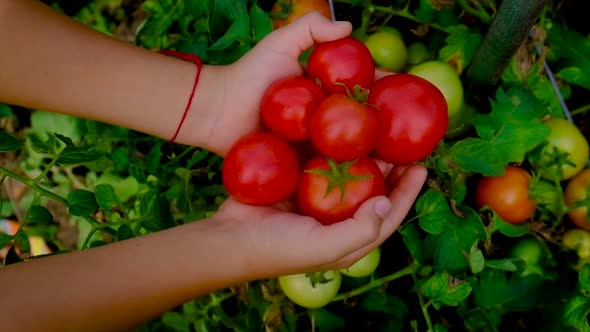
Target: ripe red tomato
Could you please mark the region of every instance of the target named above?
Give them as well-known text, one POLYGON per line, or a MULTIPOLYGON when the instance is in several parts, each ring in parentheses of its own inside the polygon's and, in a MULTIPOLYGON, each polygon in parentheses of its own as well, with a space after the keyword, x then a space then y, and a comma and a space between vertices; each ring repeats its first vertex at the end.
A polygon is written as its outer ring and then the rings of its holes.
POLYGON ((371 54, 367 47, 360 41, 351 37, 346 37, 333 41, 318 43, 313 50, 310 56, 307 67, 308 75, 313 79, 319 79, 324 90, 330 94, 338 93, 345 94, 347 88, 352 94, 354 86, 358 85, 365 89, 370 87, 374 80, 375 70, 375 64, 371 54), (343 86, 336 83, 344 84, 346 87, 343 86))
POLYGON ((328 0, 278 0, 273 6, 270 13, 280 16, 281 13, 286 12, 285 18, 281 17, 273 19, 273 27, 275 30, 289 24, 298 18, 312 11, 317 11, 325 17, 331 20, 332 16, 328 0))
POLYGON ((476 203, 479 208, 486 206, 490 207, 504 220, 513 224, 518 224, 526 222, 532 215, 535 210, 535 204, 529 199, 529 186, 531 178, 528 172, 521 168, 513 166, 510 166, 505 168, 505 174, 501 176, 497 176, 483 177, 479 182, 476 188, 476 203))
POLYGON ((424 159, 432 152, 443 138, 448 127, 448 112, 446 100, 440 90, 433 84, 414 74, 399 74, 386 76, 376 81, 371 88, 368 99, 368 103, 378 108, 377 117, 380 126, 380 130, 375 151, 378 158, 397 165, 403 165, 424 159))
POLYGON ((296 194, 297 206, 304 215, 310 216, 324 224, 332 224, 352 217, 358 208, 368 199, 374 196, 385 194, 386 190, 385 180, 383 174, 374 160, 369 157, 364 157, 357 160, 338 164, 334 161, 321 156, 316 156, 308 161, 300 178, 296 194))
POLYGON ((263 124, 272 132, 278 136, 292 142, 299 142, 308 139, 308 132, 309 122, 313 113, 317 107, 325 97, 323 90, 313 81, 302 76, 295 76, 277 82, 270 86, 263 98, 260 111, 263 124))
MULTIPOLYGON (((569 180, 565 189, 564 194, 565 203, 569 206, 573 206, 578 202, 582 201, 588 198, 590 187, 590 168, 586 168, 569 180)), ((588 217, 588 206, 582 206, 577 208, 569 210, 567 214, 569 218, 574 224, 583 229, 590 231, 590 220, 588 217)))
POLYGON ((227 191, 237 200, 243 203, 255 205, 268 205, 277 203, 286 199, 295 192, 299 177, 299 162, 294 148, 284 140, 271 133, 263 132, 257 132, 245 136, 234 144, 223 161, 222 170, 222 180, 227 191))
POLYGON ((368 106, 362 104, 344 95, 339 94, 335 94, 326 98, 318 107, 312 117, 310 123, 310 137, 315 147, 323 155, 338 161, 343 161, 356 159, 366 155, 369 151, 373 149, 377 142, 378 123, 375 110, 368 106))

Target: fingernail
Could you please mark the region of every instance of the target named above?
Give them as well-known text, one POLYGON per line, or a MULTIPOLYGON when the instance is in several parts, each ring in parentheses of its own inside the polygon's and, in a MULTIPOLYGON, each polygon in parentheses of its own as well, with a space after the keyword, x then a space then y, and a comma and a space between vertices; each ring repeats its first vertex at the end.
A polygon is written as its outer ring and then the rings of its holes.
POLYGON ((380 217, 384 219, 389 213, 391 210, 391 204, 389 200, 385 198, 384 198, 377 200, 374 205, 374 210, 376 214, 380 217))

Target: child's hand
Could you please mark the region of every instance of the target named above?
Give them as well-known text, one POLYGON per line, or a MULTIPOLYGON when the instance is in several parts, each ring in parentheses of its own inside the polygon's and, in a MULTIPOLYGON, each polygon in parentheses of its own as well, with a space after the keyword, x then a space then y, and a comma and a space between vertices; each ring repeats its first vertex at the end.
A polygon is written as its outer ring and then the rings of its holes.
MULTIPOLYGON (((292 76, 303 74, 303 70, 298 60, 302 52, 310 48, 317 42, 335 40, 350 35, 352 27, 349 22, 342 22, 334 23, 318 13, 314 12, 304 16, 286 27, 276 30, 265 38, 253 49, 234 64, 227 67, 225 72, 215 74, 224 77, 223 89, 224 93, 219 95, 215 103, 209 103, 207 121, 211 126, 198 130, 207 130, 208 134, 206 148, 221 155, 225 155, 234 142, 243 136, 258 129, 260 125, 259 108, 264 94, 270 85, 278 80, 292 76)), ((203 114, 190 121, 197 124, 203 121, 203 114)))
POLYGON ((225 231, 233 232, 236 241, 235 248, 241 248, 247 251, 248 262, 244 264, 252 274, 251 279, 266 278, 289 274, 347 267, 364 256, 388 238, 398 227, 412 206, 426 178, 426 170, 420 166, 413 166, 406 168, 396 168, 386 167, 388 173, 388 181, 394 188, 388 197, 378 196, 370 199, 359 208, 353 218, 331 225, 323 225, 311 218, 292 213, 287 203, 274 207, 261 207, 242 204, 230 198, 224 203, 216 214, 210 221, 215 223, 225 231))

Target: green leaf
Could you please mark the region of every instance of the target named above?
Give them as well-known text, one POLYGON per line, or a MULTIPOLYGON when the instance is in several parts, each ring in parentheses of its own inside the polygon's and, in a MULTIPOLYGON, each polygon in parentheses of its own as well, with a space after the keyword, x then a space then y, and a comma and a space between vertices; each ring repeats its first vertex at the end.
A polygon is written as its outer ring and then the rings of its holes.
POLYGON ((10 106, 6 104, 0 103, 0 118, 4 118, 11 117, 14 115, 10 106))
POLYGON ((493 213, 492 221, 493 220, 492 232, 499 231, 500 233, 513 238, 517 238, 527 234, 530 232, 529 225, 528 223, 518 224, 512 224, 505 221, 494 212, 493 213))
POLYGON ((472 283, 474 295, 475 304, 480 307, 485 308, 496 308, 501 307, 505 310, 512 311, 521 311, 530 309, 539 305, 539 288, 543 285, 543 281, 538 275, 530 275, 522 278, 515 274, 508 280, 504 271, 493 269, 486 269, 480 275, 479 282, 472 283))
POLYGON ((518 267, 515 263, 515 258, 506 258, 504 259, 490 260, 486 260, 485 262, 485 266, 494 269, 502 270, 512 272, 518 271, 518 267))
POLYGON ((448 229, 439 234, 429 234, 425 241, 428 250, 430 250, 434 259, 434 264, 433 266, 436 271, 447 271, 451 272, 460 271, 469 268, 469 259, 471 248, 487 238, 486 231, 478 214, 470 208, 463 207, 465 215, 462 219, 458 217, 454 222, 450 223, 448 229))
POLYGON ((31 222, 38 223, 51 223, 53 220, 53 216, 48 209, 40 205, 34 205, 30 207, 29 212, 29 217, 31 222))
POLYGON ((117 230, 117 241, 121 241, 133 238, 135 237, 135 235, 130 225, 128 224, 121 224, 117 230))
POLYGON ((580 270, 578 276, 578 287, 581 293, 586 297, 590 297, 590 264, 584 264, 584 265, 580 270))
POLYGON ((412 223, 410 223, 402 226, 403 227, 398 228, 398 232, 402 235, 403 241, 406 246, 410 252, 413 258, 419 262, 425 262, 424 245, 423 247, 424 240, 419 230, 418 226, 412 223))
POLYGON ((192 17, 197 18, 207 14, 208 12, 208 7, 209 1, 205 0, 184 0, 184 3, 186 10, 192 17))
POLYGON ((0 232, 0 249, 4 248, 11 242, 13 238, 14 237, 10 235, 3 232, 0 232))
POLYGON ((419 216, 419 223, 421 228, 427 232, 433 234, 439 234, 449 227, 448 225, 458 218, 451 210, 445 197, 441 192, 433 189, 430 189, 419 198, 415 205, 416 211, 419 216))
POLYGON ((67 146, 61 151, 59 156, 56 162, 61 165, 70 165, 81 164, 97 160, 105 155, 105 152, 95 151, 95 146, 91 145, 87 145, 83 146, 67 146))
POLYGON ((557 76, 571 83, 590 89, 590 41, 583 35, 579 32, 568 28, 558 23, 554 22, 547 39, 551 52, 556 55, 557 59, 561 59, 565 67, 559 71, 557 76))
POLYGON ((323 308, 316 309, 310 310, 310 315, 313 311, 313 316, 315 320, 315 324, 319 331, 326 332, 340 331, 347 326, 346 320, 336 314, 332 313, 328 311, 323 308))
POLYGON ((367 293, 362 299, 360 303, 361 307, 368 311, 375 312, 379 312, 394 316, 398 319, 402 320, 408 312, 408 308, 404 300, 396 296, 389 294, 382 290, 376 290, 367 293))
POLYGON ((452 64, 458 71, 460 75, 470 62, 477 49, 481 43, 483 37, 479 34, 470 32, 468 27, 461 24, 449 28, 450 33, 445 40, 447 44, 440 50, 438 60, 452 64))
POLYGON ((16 151, 22 148, 24 144, 24 140, 22 139, 18 139, 15 137, 9 134, 4 130, 0 128, 0 152, 9 152, 16 151))
POLYGON ((190 324, 188 320, 181 314, 173 311, 168 311, 170 312, 165 312, 162 316, 162 322, 167 326, 174 329, 174 331, 185 332, 190 332, 190 324))
POLYGON ((273 31, 272 21, 268 14, 261 9, 255 2, 250 9, 250 18, 252 25, 252 31, 253 41, 256 43, 260 42, 261 40, 273 31))
POLYGON ((69 213, 74 216, 86 216, 95 212, 99 207, 94 193, 83 189, 79 189, 69 193, 67 198, 68 202, 69 209, 69 213))
POLYGON ((141 223, 143 228, 151 232, 156 232, 174 226, 174 222, 169 201, 163 197, 161 197, 157 188, 153 188, 145 194, 141 201, 140 207, 140 211, 144 218, 141 223))
POLYGON ((30 116, 31 122, 31 129, 28 134, 38 135, 41 140, 47 140, 50 136, 54 136, 54 133, 59 133, 62 137, 66 137, 75 143, 80 142, 83 135, 80 124, 80 119, 76 117, 53 112, 39 111, 33 111, 30 116))
POLYGON ((108 184, 100 184, 95 187, 96 199, 98 204, 102 209, 106 211, 110 211, 119 205, 119 200, 112 185, 108 184))
POLYGON ((590 312, 590 299, 583 297, 579 296, 575 296, 566 304, 563 319, 564 324, 568 326, 572 326, 576 328, 580 332, 590 332, 590 326, 587 317, 590 312))
POLYGON ((434 332, 446 332, 448 331, 448 327, 446 325, 440 324, 436 324, 435 327, 434 332))
POLYGON ((451 306, 456 306, 467 298, 471 294, 472 288, 469 283, 460 281, 454 278, 445 271, 436 273, 420 287, 424 295, 431 299, 433 305, 436 309, 440 309, 442 305, 451 306))
POLYGON ((414 14, 418 20, 422 23, 430 23, 434 22, 435 19, 437 14, 437 11, 430 0, 419 0, 419 8, 417 9, 416 10, 414 14))
POLYGON ((149 174, 155 174, 160 164, 160 162, 163 156, 162 149, 162 142, 158 141, 151 149, 147 156, 145 160, 144 165, 149 174))
POLYGON ((21 231, 22 232, 17 233, 15 239, 15 241, 18 245, 20 249, 23 253, 30 253, 31 250, 30 243, 28 236, 26 233, 21 231))
POLYGON ((476 274, 479 273, 483 271, 485 267, 485 259, 483 253, 479 248, 475 247, 473 247, 470 253, 469 259, 469 263, 471 268, 472 273, 476 274))
POLYGON ((479 138, 469 137, 456 143, 449 150, 449 156, 458 167, 467 172, 471 172, 480 173, 486 176, 496 176, 502 174, 507 163, 501 155, 505 152, 496 150, 491 142, 479 138))

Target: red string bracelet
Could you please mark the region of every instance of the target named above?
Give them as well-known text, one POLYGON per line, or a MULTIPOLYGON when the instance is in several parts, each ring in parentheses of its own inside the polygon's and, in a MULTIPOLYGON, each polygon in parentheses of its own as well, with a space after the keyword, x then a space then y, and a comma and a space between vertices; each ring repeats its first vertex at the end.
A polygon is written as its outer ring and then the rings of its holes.
POLYGON ((171 143, 175 141, 185 120, 189 110, 192 103, 196 88, 199 81, 200 76, 203 64, 199 56, 192 54, 175 51, 169 50, 162 50, 158 52, 165 55, 173 56, 185 61, 193 62, 197 66, 197 71, 191 93, 187 104, 183 114, 180 122, 173 136, 169 141, 171 143))

